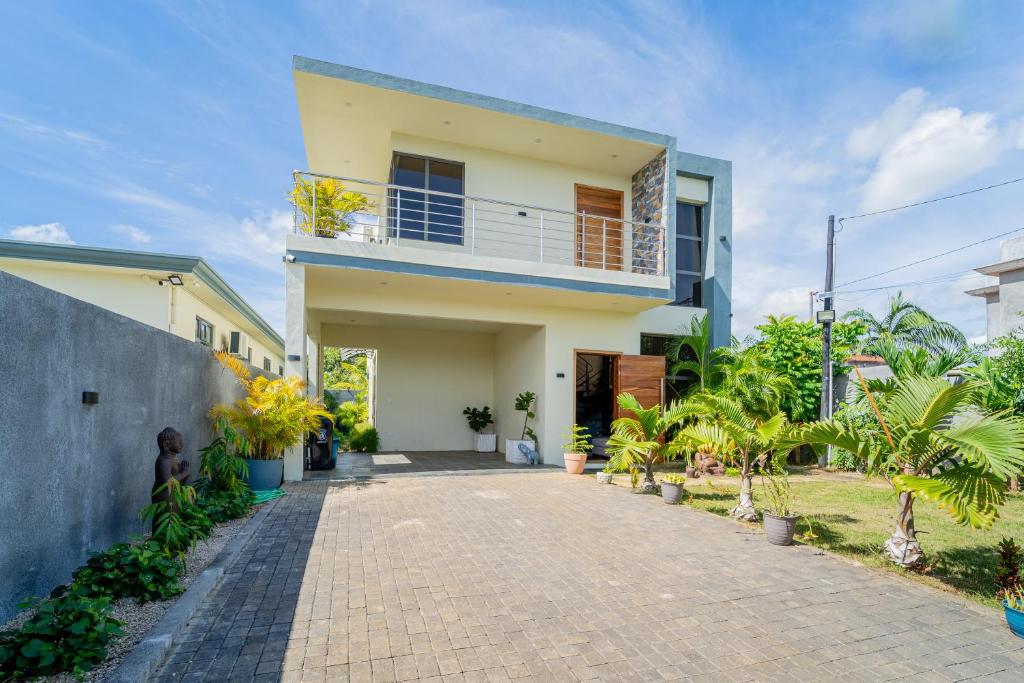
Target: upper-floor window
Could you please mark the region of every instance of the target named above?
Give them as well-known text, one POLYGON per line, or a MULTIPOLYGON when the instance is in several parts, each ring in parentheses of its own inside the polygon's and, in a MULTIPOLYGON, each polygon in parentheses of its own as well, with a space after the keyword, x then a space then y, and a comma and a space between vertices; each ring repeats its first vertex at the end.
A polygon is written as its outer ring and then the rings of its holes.
POLYGON ((702 296, 703 270, 703 224, 702 207, 677 201, 676 208, 676 270, 675 299, 671 305, 699 307, 703 305, 702 296))
POLYGON ((400 187, 389 189, 389 223, 395 236, 401 239, 410 239, 451 244, 463 244, 464 188, 464 166, 460 163, 395 152, 392 163, 391 183, 400 187))
POLYGON ((272 364, 270 358, 264 356, 263 361, 263 367, 264 371, 270 372, 272 367, 272 364))
POLYGON ((195 340, 206 346, 213 346, 214 334, 214 326, 207 321, 197 316, 196 319, 196 325, 195 340))

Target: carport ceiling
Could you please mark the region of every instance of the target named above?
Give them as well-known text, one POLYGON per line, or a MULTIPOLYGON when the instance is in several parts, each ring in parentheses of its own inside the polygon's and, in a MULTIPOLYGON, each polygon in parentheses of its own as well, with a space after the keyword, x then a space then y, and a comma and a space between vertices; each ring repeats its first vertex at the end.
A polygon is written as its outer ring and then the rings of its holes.
POLYGON ((310 312, 316 320, 327 325, 352 326, 363 326, 408 329, 440 330, 485 333, 496 333, 509 326, 503 323, 459 319, 455 319, 350 311, 342 311, 322 309, 311 309, 310 312))

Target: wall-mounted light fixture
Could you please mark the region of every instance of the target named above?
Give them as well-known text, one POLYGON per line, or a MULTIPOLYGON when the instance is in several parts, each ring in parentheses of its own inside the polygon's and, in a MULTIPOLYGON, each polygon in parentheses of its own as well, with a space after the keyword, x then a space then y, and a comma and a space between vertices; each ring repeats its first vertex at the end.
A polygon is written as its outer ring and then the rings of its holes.
POLYGON ((181 276, 176 274, 173 274, 168 276, 167 280, 169 281, 171 285, 177 286, 181 286, 184 284, 183 280, 181 276))
POLYGON ((95 391, 82 391, 82 403, 86 405, 94 405, 98 404, 99 400, 99 393, 95 391))

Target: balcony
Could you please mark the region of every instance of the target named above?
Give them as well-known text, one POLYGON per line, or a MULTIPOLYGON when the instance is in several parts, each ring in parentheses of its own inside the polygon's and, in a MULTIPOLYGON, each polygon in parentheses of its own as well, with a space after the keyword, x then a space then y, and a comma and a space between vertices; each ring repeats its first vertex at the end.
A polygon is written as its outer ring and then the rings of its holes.
POLYGON ((345 255, 451 267, 615 284, 647 289, 642 296, 651 296, 650 289, 662 296, 667 292, 665 226, 654 223, 639 223, 621 218, 621 209, 598 215, 513 203, 495 199, 433 191, 373 181, 295 171, 292 198, 294 213, 293 231, 300 241, 289 240, 289 247, 345 255))

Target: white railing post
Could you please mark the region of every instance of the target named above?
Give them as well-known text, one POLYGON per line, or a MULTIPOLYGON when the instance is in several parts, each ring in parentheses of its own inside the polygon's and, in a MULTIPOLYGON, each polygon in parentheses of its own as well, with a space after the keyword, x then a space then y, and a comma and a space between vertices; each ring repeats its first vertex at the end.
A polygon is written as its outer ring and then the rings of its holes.
POLYGON ((318 180, 316 176, 312 176, 312 226, 311 234, 314 236, 319 236, 317 229, 317 192, 318 180))
POLYGON ((476 204, 474 200, 471 205, 471 255, 475 255, 475 244, 476 212, 476 204))
POLYGON ((602 269, 605 270, 607 269, 607 219, 602 219, 602 269))
POLYGON ((396 243, 400 238, 400 227, 399 229, 401 218, 401 190, 399 187, 396 191, 396 210, 394 230, 395 232, 395 237, 396 243))
POLYGON ((540 212, 539 221, 539 240, 540 258, 540 262, 543 263, 544 261, 544 250, 543 246, 544 230, 544 216, 543 212, 540 212))
POLYGON ((581 255, 580 259, 581 263, 581 267, 587 267, 586 260, 586 237, 587 215, 585 209, 582 213, 582 224, 580 242, 580 249, 581 255))

